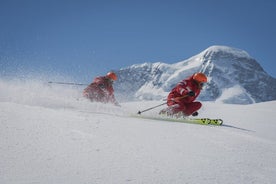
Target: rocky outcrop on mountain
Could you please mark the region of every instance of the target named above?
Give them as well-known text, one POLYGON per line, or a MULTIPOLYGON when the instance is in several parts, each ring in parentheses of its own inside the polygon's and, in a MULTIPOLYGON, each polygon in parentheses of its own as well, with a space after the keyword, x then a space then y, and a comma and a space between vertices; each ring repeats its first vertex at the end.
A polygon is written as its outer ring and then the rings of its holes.
POLYGON ((116 95, 121 101, 132 100, 155 100, 164 99, 172 88, 180 81, 196 72, 204 72, 208 77, 208 82, 205 86, 198 100, 209 101, 217 101, 225 103, 244 104, 276 100, 276 79, 268 75, 263 69, 257 61, 246 52, 242 50, 225 46, 212 46, 200 53, 188 59, 174 64, 159 63, 147 63, 134 65, 117 71, 118 75, 118 80, 115 84, 116 95))

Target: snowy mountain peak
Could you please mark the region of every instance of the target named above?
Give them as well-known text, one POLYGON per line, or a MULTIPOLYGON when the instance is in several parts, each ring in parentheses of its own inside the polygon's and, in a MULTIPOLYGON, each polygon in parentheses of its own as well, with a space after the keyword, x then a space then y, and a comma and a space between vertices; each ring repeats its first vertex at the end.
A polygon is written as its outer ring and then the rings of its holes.
POLYGON ((199 98, 200 100, 211 101, 216 101, 224 103, 246 104, 265 101, 276 100, 276 79, 268 75, 259 64, 256 60, 251 57, 247 52, 242 50, 225 46, 211 46, 200 53, 186 60, 174 64, 158 63, 146 63, 138 65, 134 65, 127 68, 121 69, 118 73, 119 79, 115 86, 115 90, 121 100, 131 100, 135 99, 152 100, 158 100, 166 98, 170 90, 180 81, 196 72, 204 72, 208 77, 208 82, 201 94, 199 98))
POLYGON ((228 55, 226 54, 231 55, 235 57, 244 58, 251 58, 251 57, 246 51, 236 48, 225 46, 221 46, 215 45, 217 46, 212 46, 203 51, 203 52, 200 54, 205 56, 212 55, 214 53, 215 53, 223 54, 228 55))

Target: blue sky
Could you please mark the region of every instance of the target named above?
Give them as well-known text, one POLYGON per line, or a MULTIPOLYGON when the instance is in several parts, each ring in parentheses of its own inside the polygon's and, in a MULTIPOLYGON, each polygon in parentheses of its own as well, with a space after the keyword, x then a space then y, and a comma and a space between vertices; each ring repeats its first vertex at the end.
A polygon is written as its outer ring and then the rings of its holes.
POLYGON ((246 51, 261 64, 265 71, 276 78, 276 65, 274 60, 276 37, 276 1, 272 0, 189 0, 161 0, 157 1, 145 0, 134 1, 130 0, 89 0, 0 0, 0 7, 0 73, 7 75, 14 73, 34 72, 55 73, 72 76, 72 78, 82 82, 89 82, 95 75, 103 75, 110 70, 115 70, 135 64, 147 62, 156 62, 175 63, 192 57, 212 45, 224 45, 241 49, 246 51))

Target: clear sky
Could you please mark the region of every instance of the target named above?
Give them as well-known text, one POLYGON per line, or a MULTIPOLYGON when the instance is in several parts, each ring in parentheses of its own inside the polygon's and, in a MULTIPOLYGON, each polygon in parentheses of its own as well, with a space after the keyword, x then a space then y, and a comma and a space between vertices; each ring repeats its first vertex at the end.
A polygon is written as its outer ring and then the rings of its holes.
POLYGON ((7 75, 16 72, 34 71, 43 72, 55 72, 73 77, 84 82, 90 81, 95 75, 103 75, 110 70, 115 70, 135 64, 147 62, 156 62, 175 63, 192 57, 212 45, 223 45, 238 48, 246 51, 261 64, 265 71, 276 78, 276 65, 274 59, 276 51, 276 0, 270 0, 138 0, 35 0, 0 0, 0 72, 7 75))

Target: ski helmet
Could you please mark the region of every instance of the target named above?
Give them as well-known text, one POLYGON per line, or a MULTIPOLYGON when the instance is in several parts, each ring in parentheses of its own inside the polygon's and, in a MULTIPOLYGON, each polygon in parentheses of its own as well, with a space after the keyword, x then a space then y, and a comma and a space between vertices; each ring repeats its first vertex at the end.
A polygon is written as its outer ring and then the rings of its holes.
POLYGON ((207 82, 207 78, 205 74, 201 73, 195 73, 193 76, 193 80, 194 80, 200 83, 206 83, 207 82))
POLYGON ((117 75, 113 72, 108 72, 106 76, 111 79, 115 81, 116 79, 117 81, 117 75))

